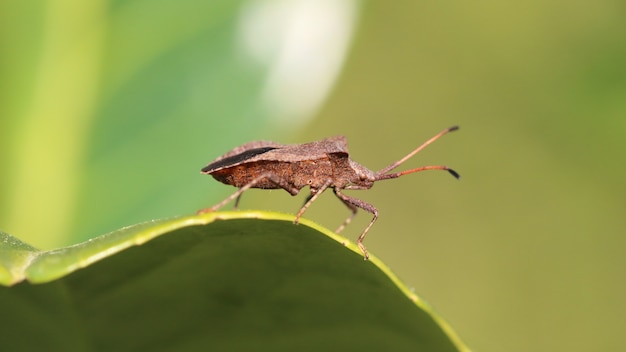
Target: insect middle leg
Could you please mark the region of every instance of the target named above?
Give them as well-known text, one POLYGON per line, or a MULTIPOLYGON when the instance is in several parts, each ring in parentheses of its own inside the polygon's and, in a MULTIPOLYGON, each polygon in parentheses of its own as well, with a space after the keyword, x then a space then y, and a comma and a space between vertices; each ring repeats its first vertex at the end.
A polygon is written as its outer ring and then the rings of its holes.
POLYGON ((236 210, 238 210, 238 206, 242 195, 244 193, 239 194, 236 198, 235 201, 233 208, 236 210))
POLYGON ((222 201, 211 207, 202 209, 196 212, 197 214, 201 214, 215 211, 219 209, 236 198, 238 204, 239 197, 247 190, 254 187, 257 184, 263 180, 267 179, 281 188, 289 192, 290 194, 295 195, 299 193, 299 189, 298 189, 283 181, 274 177, 271 173, 266 173, 257 177, 242 187, 222 201))
POLYGON ((357 241, 357 246, 360 248, 364 255, 364 259, 366 260, 369 258, 369 254, 366 248, 363 243, 364 238, 366 234, 374 223, 378 218, 378 212, 377 208, 370 204, 364 201, 348 196, 344 194, 339 190, 335 188, 335 195, 347 206, 352 210, 352 214, 344 223, 339 230, 342 230, 352 219, 356 213, 358 207, 374 215, 371 221, 358 238, 357 241))
POLYGON ((307 198, 304 204, 297 214, 295 219, 294 222, 296 225, 301 217, 311 204, 312 202, 316 200, 318 196, 322 193, 329 187, 332 182, 332 179, 328 178, 322 186, 316 189, 312 189, 310 194, 307 198))

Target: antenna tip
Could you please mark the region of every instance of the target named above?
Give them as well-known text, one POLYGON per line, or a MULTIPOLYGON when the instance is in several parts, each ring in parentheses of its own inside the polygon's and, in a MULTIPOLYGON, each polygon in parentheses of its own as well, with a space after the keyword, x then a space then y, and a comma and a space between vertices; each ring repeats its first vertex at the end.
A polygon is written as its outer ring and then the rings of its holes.
POLYGON ((455 131, 459 129, 459 126, 457 125, 450 127, 447 129, 447 132, 450 132, 455 131))
POLYGON ((447 169, 448 172, 457 179, 460 179, 460 175, 455 171, 452 169, 447 169))

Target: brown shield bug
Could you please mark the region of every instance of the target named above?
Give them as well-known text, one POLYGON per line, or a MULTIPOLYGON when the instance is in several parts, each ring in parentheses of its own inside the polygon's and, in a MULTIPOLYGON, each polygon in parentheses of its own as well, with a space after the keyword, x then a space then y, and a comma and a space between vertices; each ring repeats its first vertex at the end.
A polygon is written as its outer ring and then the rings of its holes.
POLYGON ((459 174, 446 166, 424 166, 400 172, 389 173, 394 169, 412 157, 433 142, 449 132, 457 130, 457 125, 442 131, 428 140, 404 157, 377 172, 372 171, 350 159, 346 138, 342 136, 337 136, 310 143, 286 145, 268 141, 255 141, 237 147, 216 159, 201 170, 202 173, 212 175, 217 181, 240 188, 236 192, 214 206, 197 211, 202 213, 215 211, 234 199, 236 208, 243 192, 251 188, 272 189, 284 189, 292 195, 297 195, 302 188, 309 186, 310 194, 294 220, 296 224, 313 201, 328 188, 332 188, 336 196, 351 210, 351 214, 335 232, 339 233, 350 223, 359 208, 373 214, 372 220, 358 238, 356 242, 367 260, 369 256, 363 241, 365 236, 378 217, 378 209, 367 202, 343 194, 343 190, 361 190, 370 189, 376 181, 395 178, 412 173, 429 170, 445 170, 458 179, 459 174))

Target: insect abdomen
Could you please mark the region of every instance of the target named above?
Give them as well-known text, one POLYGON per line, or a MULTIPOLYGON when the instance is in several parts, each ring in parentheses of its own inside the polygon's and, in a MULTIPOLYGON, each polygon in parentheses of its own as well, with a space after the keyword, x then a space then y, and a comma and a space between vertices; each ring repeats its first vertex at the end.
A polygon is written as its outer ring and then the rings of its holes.
MULTIPOLYGON (((212 173, 211 174, 215 179, 225 184, 231 185, 239 188, 246 185, 260 176, 265 173, 274 174, 279 171, 274 162, 266 161, 259 161, 255 162, 247 163, 219 170, 212 173)), ((261 179, 252 188, 273 189, 281 188, 280 186, 268 179, 261 179)))
MULTIPOLYGON (((215 171, 210 174, 220 182, 240 188, 248 184, 259 177, 264 174, 272 175, 271 177, 276 180, 282 180, 297 189, 301 189, 306 186, 310 186, 313 188, 319 188, 328 178, 332 178, 332 169, 330 161, 326 158, 322 159, 293 162, 283 162, 261 161, 247 163, 215 171)), ((252 188, 271 189, 275 189, 282 188, 269 178, 265 178, 256 182, 252 188)))

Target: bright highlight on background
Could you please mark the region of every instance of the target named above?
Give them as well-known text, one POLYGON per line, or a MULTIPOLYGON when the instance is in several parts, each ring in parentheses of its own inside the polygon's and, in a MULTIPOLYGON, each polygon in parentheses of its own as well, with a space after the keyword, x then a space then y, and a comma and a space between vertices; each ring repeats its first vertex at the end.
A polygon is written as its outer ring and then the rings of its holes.
POLYGON ((357 16, 356 1, 348 0, 337 1, 333 0, 287 0, 275 1, 260 0, 250 2, 243 8, 239 26, 239 39, 242 50, 258 63, 269 68, 268 75, 261 93, 269 111, 269 115, 277 119, 278 126, 294 126, 301 125, 310 119, 329 93, 341 68, 351 40, 357 16))

